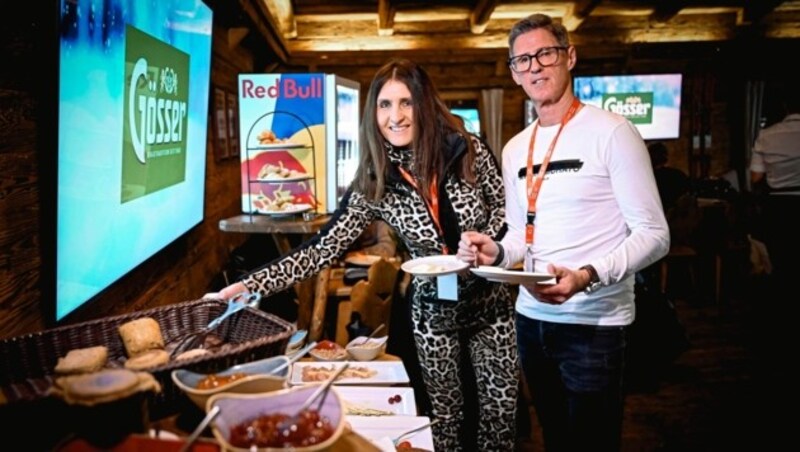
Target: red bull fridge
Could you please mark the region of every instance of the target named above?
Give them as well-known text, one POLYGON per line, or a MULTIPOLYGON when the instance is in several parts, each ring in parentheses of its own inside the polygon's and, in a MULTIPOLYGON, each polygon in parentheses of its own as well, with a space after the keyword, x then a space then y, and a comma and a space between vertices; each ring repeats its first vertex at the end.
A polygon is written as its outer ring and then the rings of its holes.
POLYGON ((297 74, 240 74, 238 80, 240 131, 241 183, 242 211, 246 213, 281 216, 297 215, 305 212, 330 213, 334 211, 353 178, 358 164, 359 144, 359 83, 332 74, 315 73, 297 74))

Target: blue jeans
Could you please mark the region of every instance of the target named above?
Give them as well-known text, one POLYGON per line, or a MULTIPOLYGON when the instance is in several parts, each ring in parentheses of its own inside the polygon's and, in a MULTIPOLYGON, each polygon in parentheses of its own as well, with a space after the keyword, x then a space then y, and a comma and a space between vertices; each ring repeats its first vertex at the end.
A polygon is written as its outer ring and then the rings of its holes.
POLYGON ((590 451, 594 452, 619 451, 620 447, 623 410, 623 393, 622 386, 625 348, 626 344, 626 328, 601 326, 553 323, 536 320, 517 314, 516 322, 518 347, 521 363, 543 434, 545 450, 549 452, 590 451))

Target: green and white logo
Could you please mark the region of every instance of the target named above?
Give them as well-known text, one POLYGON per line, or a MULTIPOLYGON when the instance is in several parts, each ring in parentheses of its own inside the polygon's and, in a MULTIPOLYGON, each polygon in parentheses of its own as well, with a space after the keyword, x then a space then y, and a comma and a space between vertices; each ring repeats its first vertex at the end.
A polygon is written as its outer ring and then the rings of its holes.
POLYGON ((653 113, 653 92, 642 92, 640 93, 625 93, 603 94, 602 103, 603 109, 616 113, 625 117, 633 124, 651 124, 653 113))
POLYGON ((121 202, 126 202, 185 181, 188 117, 189 77, 189 55, 156 39, 127 24, 126 30, 124 110, 122 155, 121 202))

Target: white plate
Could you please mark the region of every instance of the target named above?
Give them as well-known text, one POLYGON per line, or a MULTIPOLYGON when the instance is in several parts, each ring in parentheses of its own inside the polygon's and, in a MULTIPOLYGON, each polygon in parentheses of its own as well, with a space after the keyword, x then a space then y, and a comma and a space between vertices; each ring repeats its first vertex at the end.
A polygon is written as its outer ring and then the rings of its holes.
POLYGON ((419 258, 404 262, 401 267, 406 273, 422 276, 439 276, 458 272, 468 268, 470 264, 460 260, 455 255, 438 255, 436 256, 430 256, 419 258))
POLYGON ((295 143, 277 143, 273 144, 257 144, 253 146, 253 149, 274 150, 292 149, 301 148, 306 146, 305 144, 295 143))
POLYGON ((291 215, 308 211, 312 209, 312 207, 310 204, 302 203, 300 204, 294 204, 288 209, 278 211, 274 211, 262 209, 258 209, 259 213, 268 215, 279 216, 291 215))
MULTIPOLYGON (((394 438, 405 431, 422 426, 430 422, 430 418, 426 416, 400 416, 392 417, 391 420, 383 417, 359 416, 347 416, 347 419, 353 431, 365 438, 378 445, 379 441, 382 445, 387 438, 394 438)), ((402 439, 410 442, 412 447, 433 451, 434 449, 432 431, 430 427, 414 433, 402 439)))
MULTIPOLYGON (((376 374, 369 378, 349 377, 336 379, 335 385, 379 385, 409 384, 409 377, 405 368, 401 361, 371 361, 367 362, 349 361, 350 368, 364 367, 376 371, 376 374)), ((337 368, 342 364, 335 362, 302 361, 294 363, 292 367, 292 371, 288 382, 293 385, 315 384, 320 382, 307 382, 302 380, 302 372, 304 367, 323 367, 328 369, 337 368)))
POLYGON ((487 266, 481 266, 477 268, 471 268, 470 270, 477 275, 491 281, 515 284, 552 283, 554 283, 554 275, 546 273, 539 273, 525 272, 518 270, 507 270, 499 267, 487 266))
POLYGON ((293 176, 284 177, 277 175, 273 173, 268 176, 257 179, 258 181, 275 182, 288 182, 308 180, 312 177, 305 173, 303 173, 293 176))
MULTIPOLYGON (((395 415, 402 415, 413 416, 417 415, 417 408, 413 388, 407 387, 381 387, 359 386, 337 386, 337 390, 342 399, 349 410, 356 411, 359 409, 369 409, 392 413, 395 415), (390 403, 389 399, 396 396, 400 396, 400 402, 390 403)), ((356 415, 347 414, 348 417, 356 415)), ((380 414, 375 414, 375 416, 383 416, 380 414)))

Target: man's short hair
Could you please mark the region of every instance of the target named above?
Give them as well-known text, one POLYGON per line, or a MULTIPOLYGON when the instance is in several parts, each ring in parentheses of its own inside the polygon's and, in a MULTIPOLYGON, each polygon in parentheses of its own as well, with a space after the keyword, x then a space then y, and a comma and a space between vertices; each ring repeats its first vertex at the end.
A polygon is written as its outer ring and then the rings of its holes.
POLYGON ((512 27, 509 33, 509 37, 508 41, 509 47, 509 56, 514 56, 512 53, 515 40, 521 35, 534 30, 542 28, 550 32, 556 38, 559 46, 567 47, 570 45, 569 40, 569 35, 567 30, 561 23, 553 21, 551 17, 545 14, 536 13, 519 20, 512 27))

